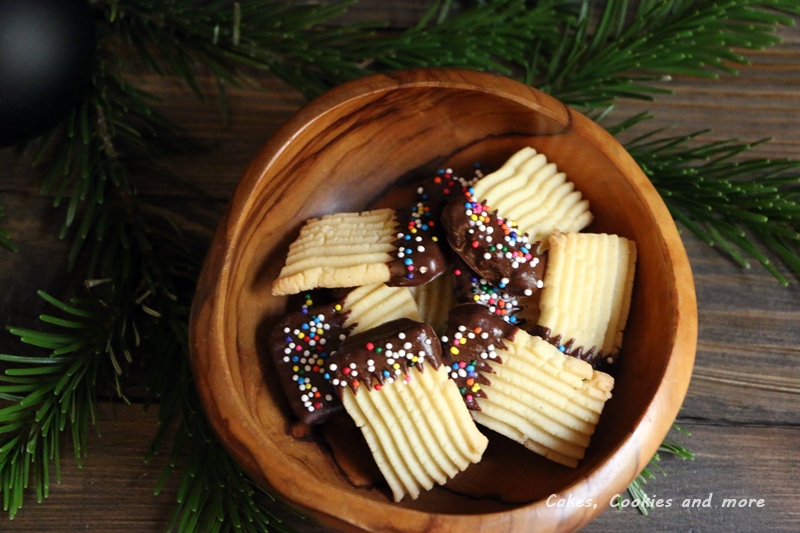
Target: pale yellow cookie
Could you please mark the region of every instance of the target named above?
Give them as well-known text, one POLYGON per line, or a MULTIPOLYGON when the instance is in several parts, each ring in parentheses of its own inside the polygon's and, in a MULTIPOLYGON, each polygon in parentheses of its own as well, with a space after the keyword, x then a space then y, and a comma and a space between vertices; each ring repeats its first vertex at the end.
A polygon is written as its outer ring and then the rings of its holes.
POLYGON ((422 321, 431 325, 437 332, 442 330, 446 323, 448 314, 451 308, 455 306, 457 303, 454 293, 453 281, 451 273, 449 271, 429 283, 409 288, 423 319, 422 321))
POLYGON ((291 244, 284 266, 271 288, 274 295, 292 294, 320 287, 339 288, 384 283, 393 286, 412 286, 428 283, 443 273, 446 268, 446 261, 437 243, 438 239, 429 229, 426 221, 430 214, 420 202, 404 210, 380 209, 359 213, 342 213, 309 220, 301 229, 298 239, 291 244))
POLYGON ((400 501, 407 495, 414 499, 437 484, 442 484, 480 459, 489 441, 477 428, 440 358, 441 348, 431 326, 406 319, 399 319, 350 337, 329 360, 328 368, 333 386, 337 388, 345 408, 362 432, 377 465, 388 483, 395 501, 400 501))
POLYGON ((386 322, 401 318, 408 318, 420 322, 424 321, 409 287, 390 287, 384 284, 373 284, 358 287, 347 294, 342 305, 344 311, 348 312, 344 325, 345 329, 352 327, 351 335, 370 329, 386 322))
POLYGON ((540 298, 540 313, 538 324, 543 336, 555 344, 565 346, 566 351, 594 363, 604 360, 611 364, 621 347, 624 327, 629 313, 637 253, 635 242, 615 235, 576 233, 555 233, 549 238, 550 248, 543 289, 540 298))
POLYGON ((443 367, 438 370, 411 371, 412 381, 408 384, 401 380, 384 385, 380 390, 364 390, 354 393, 349 389, 344 390, 343 401, 345 408, 362 431, 379 468, 390 485, 395 501, 401 501, 406 494, 415 500, 423 490, 430 490, 435 483, 442 484, 473 463, 479 462, 489 440, 479 432, 462 401, 453 382, 447 378, 447 371, 443 367))
POLYGON ((546 157, 531 147, 526 147, 516 153, 498 170, 486 176, 473 185, 475 199, 479 202, 484 202, 500 216, 514 220, 522 232, 527 233, 531 242, 543 241, 554 231, 577 232, 587 226, 592 220, 588 202, 567 178, 565 173, 559 172, 555 164, 548 162, 546 157))
POLYGON ((444 362, 463 399, 477 422, 524 445, 528 449, 569 467, 575 467, 583 457, 606 402, 610 397, 614 382, 612 376, 593 369, 587 362, 567 355, 551 344, 493 316, 476 304, 456 307, 451 313, 446 335, 442 337, 444 362))
POLYGON ((272 291, 275 295, 293 294, 318 287, 349 287, 387 282, 391 278, 388 264, 393 258, 391 254, 396 248, 392 243, 395 239, 395 228, 397 224, 394 209, 381 209, 359 213, 342 213, 309 220, 302 228, 298 239, 291 244, 284 266, 274 283, 272 291))

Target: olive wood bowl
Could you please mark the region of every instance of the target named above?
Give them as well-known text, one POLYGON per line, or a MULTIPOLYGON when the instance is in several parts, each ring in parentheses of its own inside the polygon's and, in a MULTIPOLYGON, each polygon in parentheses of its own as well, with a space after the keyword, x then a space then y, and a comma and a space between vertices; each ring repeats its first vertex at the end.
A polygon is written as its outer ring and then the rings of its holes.
POLYGON ((282 501, 337 530, 387 532, 558 532, 577 529, 605 509, 648 463, 675 419, 687 391, 696 350, 697 314, 692 273, 674 222, 654 187, 622 146, 600 126, 546 94, 501 76, 450 69, 422 69, 368 77, 340 86, 305 106, 272 137, 248 168, 217 231, 203 269, 193 303, 190 336, 194 377, 208 417, 221 442, 254 481, 282 501), (496 167, 522 146, 532 146, 558 165, 590 202, 595 219, 587 231, 615 233, 636 241, 639 255, 631 310, 620 359, 614 371, 616 384, 584 459, 575 470, 552 463, 489 431, 490 444, 482 461, 416 500, 393 503, 387 487, 376 478, 371 459, 348 418, 311 429, 298 425, 280 388, 269 356, 268 335, 285 310, 286 298, 271 295, 271 285, 281 267, 289 245, 306 219, 331 213, 366 209, 393 187, 430 174, 440 167, 469 168, 473 162, 496 167))

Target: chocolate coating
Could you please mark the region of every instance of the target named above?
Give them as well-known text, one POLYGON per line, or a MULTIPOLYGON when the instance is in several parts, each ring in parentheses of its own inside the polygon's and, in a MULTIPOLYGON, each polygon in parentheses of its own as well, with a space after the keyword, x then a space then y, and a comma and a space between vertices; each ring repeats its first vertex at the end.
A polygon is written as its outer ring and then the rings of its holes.
POLYGON ((300 311, 288 314, 273 329, 270 339, 270 351, 280 380, 293 411, 300 420, 307 424, 318 424, 343 408, 330 383, 325 369, 327 360, 338 347, 349 332, 349 328, 342 327, 348 313, 341 311, 341 302, 335 302, 327 305, 312 307, 305 307, 300 311))
POLYGON ((461 303, 476 303, 486 306, 492 314, 496 315, 504 320, 513 324, 517 324, 517 318, 513 315, 522 308, 517 297, 492 284, 472 270, 460 257, 456 257, 454 261, 453 276, 456 299, 461 303))
POLYGON ((596 346, 592 346, 588 350, 583 346, 575 346, 575 339, 570 339, 566 342, 563 342, 563 338, 561 334, 556 335, 548 328, 540 326, 536 326, 533 334, 538 335, 546 341, 556 347, 565 354, 588 362, 593 368, 601 370, 608 370, 616 361, 616 354, 613 356, 605 357, 602 348, 598 350, 596 346))
POLYGON ((447 268, 447 262, 437 242, 438 238, 433 231, 436 226, 429 205, 419 202, 406 209, 396 211, 396 217, 398 221, 396 228, 396 239, 392 244, 397 248, 392 254, 394 259, 387 264, 390 271, 390 279, 386 284, 392 286, 418 286, 429 282, 445 272, 447 268))
POLYGON ((537 252, 538 243, 529 243, 527 235, 518 230, 514 221, 500 218, 496 212, 491 212, 489 207, 476 201, 468 195, 458 197, 448 202, 442 213, 441 220, 447 231, 447 240, 456 253, 477 273, 488 281, 511 294, 528 296, 542 288, 546 256, 537 252))
POLYGON ((331 382, 335 387, 340 397, 348 385, 355 393, 362 387, 379 390, 384 383, 402 379, 410 380, 409 370, 414 367, 423 372, 425 365, 430 365, 435 369, 439 368, 441 361, 441 346, 433 329, 428 325, 405 318, 401 318, 349 337, 329 360, 327 367, 331 382))
POLYGON ((467 194, 472 186, 480 179, 484 176, 479 164, 475 164, 474 174, 470 179, 455 175, 452 169, 439 169, 437 174, 422 181, 421 185, 417 189, 417 199, 430 205, 435 217, 437 218, 445 204, 454 197, 467 194))
POLYGON ((307 313, 309 308, 329 304, 341 299, 343 295, 337 294, 335 289, 325 288, 316 288, 310 290, 288 296, 286 306, 286 313, 299 312, 307 313))
POLYGON ((455 381, 468 408, 474 410, 481 410, 475 398, 487 396, 481 385, 490 385, 492 381, 485 375, 492 372, 488 360, 502 364, 502 360, 496 353, 496 349, 505 347, 505 341, 512 341, 519 328, 490 313, 485 306, 478 304, 463 304, 451 309, 445 334, 442 338, 442 361, 449 369, 451 379, 455 381))

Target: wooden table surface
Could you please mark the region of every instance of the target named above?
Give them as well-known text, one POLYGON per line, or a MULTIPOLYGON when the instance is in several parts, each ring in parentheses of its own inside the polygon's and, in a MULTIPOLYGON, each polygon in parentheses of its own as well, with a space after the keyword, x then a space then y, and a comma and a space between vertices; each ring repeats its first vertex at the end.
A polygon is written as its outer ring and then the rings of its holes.
MULTIPOLYGON (((584 531, 692 531, 713 532, 800 531, 800 307, 800 282, 793 276, 789 287, 783 287, 758 266, 744 271, 684 231, 685 242, 695 277, 699 310, 699 344, 692 382, 678 421, 692 435, 677 437, 697 455, 693 462, 666 457, 662 464, 667 473, 646 485, 648 495, 671 500, 673 506, 655 510, 646 518, 634 510, 608 509, 584 531), (754 499, 752 507, 722 508, 725 498, 754 499), (682 508, 684 499, 708 501, 709 507, 682 508)), ((37 505, 33 492, 13 522, 0 516, 0 531, 31 532, 162 532, 175 499, 175 482, 157 498, 152 492, 165 460, 159 457, 146 466, 142 458, 155 430, 155 411, 143 415, 141 404, 115 407, 105 402, 81 469, 65 452, 61 484, 52 486, 50 498, 37 505)), ((800 28, 781 29, 784 43, 766 51, 747 54, 753 65, 740 68, 740 76, 714 81, 680 78, 662 84, 675 92, 655 103, 621 102, 615 117, 650 109, 656 116, 648 127, 672 126, 674 133, 714 128, 704 139, 736 138, 753 141, 772 136, 775 140, 754 150, 753 155, 800 159, 800 28)), ((247 164, 273 132, 304 102, 301 96, 275 79, 264 78, 265 90, 232 90, 230 124, 222 124, 216 105, 199 103, 178 81, 151 76, 140 79, 141 85, 162 97, 167 114, 198 137, 216 145, 207 155, 171 159, 167 164, 183 178, 207 192, 210 198, 202 198, 169 184, 143 180, 139 191, 192 223, 212 231, 247 164)), ((0 201, 7 213, 1 225, 11 232, 20 252, 14 254, 0 248, 0 321, 3 325, 31 326, 45 307, 35 292, 42 288, 57 297, 65 293, 72 279, 65 269, 65 244, 56 237, 64 212, 51 208, 52 200, 38 195, 38 174, 10 148, 0 150, 0 201)), ((420 1, 401 3, 391 10, 374 0, 354 11, 353 20, 387 19, 398 26, 410 23, 420 13, 420 1)), ((31 353, 4 330, 0 334, 0 353, 31 353)), ((290 518, 300 531, 326 531, 308 522, 290 518)))

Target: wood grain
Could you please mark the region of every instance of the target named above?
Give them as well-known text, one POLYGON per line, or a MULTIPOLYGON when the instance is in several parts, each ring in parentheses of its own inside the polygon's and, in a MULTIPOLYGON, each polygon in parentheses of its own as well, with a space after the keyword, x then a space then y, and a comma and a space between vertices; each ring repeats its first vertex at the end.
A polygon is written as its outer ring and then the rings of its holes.
MULTIPOLYGON (((699 455, 695 461, 664 460, 668 475, 647 484, 648 494, 677 498, 732 497, 765 498, 764 509, 662 509, 645 518, 634 512, 606 510, 583 531, 702 531, 706 532, 755 531, 793 532, 800 530, 800 510, 795 479, 800 471, 796 451, 800 405, 800 328, 796 327, 800 304, 800 284, 793 278, 791 287, 785 289, 757 267, 744 271, 686 233, 682 235, 694 271, 699 309, 699 340, 695 372, 678 422, 694 434, 680 439, 699 455)), ((174 491, 156 499, 150 493, 161 466, 144 467, 140 459, 154 430, 153 418, 140 416, 137 406, 120 410, 116 423, 105 408, 99 424, 102 437, 93 438, 82 470, 66 459, 62 485, 53 486, 49 500, 37 505, 32 494, 14 522, 0 521, 0 531, 71 533, 81 531, 162 532, 174 491)), ((646 128, 668 126, 676 133, 712 128, 708 139, 738 138, 750 141, 773 136, 773 141, 755 148, 755 155, 800 159, 800 28, 781 29, 785 44, 764 51, 746 53, 754 64, 740 68, 741 76, 712 81, 675 77, 664 85, 676 92, 655 102, 621 102, 608 123, 646 109, 657 115, 646 128)), ((166 208, 188 212, 188 219, 212 230, 245 169, 265 140, 304 102, 300 96, 275 80, 265 78, 266 91, 247 89, 232 93, 231 124, 223 125, 214 103, 201 104, 175 80, 146 76, 144 84, 165 99, 165 111, 199 137, 217 144, 204 156, 171 163, 183 177, 219 201, 196 201, 196 193, 166 183, 143 183, 143 187, 166 208)), ((63 269, 64 245, 57 237, 62 214, 51 212, 50 201, 37 196, 37 173, 11 149, 0 149, 0 200, 8 212, 0 225, 11 230, 21 250, 16 256, 0 248, 0 315, 3 325, 31 325, 44 307, 34 291, 43 288, 56 295, 64 293, 70 279, 63 269)), ((374 1, 353 16, 380 21, 390 13, 396 26, 415 20, 424 2, 390 3, 374 1)), ((18 353, 27 350, 0 331, 0 351, 18 353)), ((298 530, 317 533, 326 529, 301 521, 298 530)))

